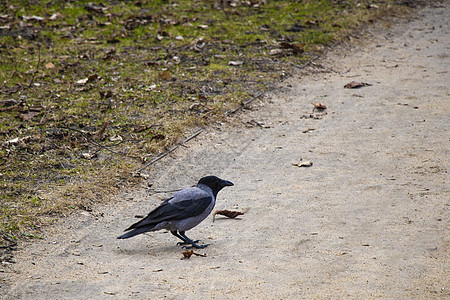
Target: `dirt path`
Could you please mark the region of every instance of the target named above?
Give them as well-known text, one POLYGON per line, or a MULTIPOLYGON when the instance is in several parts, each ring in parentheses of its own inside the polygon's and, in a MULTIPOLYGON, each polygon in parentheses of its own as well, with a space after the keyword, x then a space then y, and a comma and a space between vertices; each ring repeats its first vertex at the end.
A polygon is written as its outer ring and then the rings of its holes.
POLYGON ((134 194, 121 195, 116 207, 102 207, 89 214, 85 212, 67 219, 51 229, 45 239, 18 252, 16 265, 1 268, 11 286, 2 290, 2 299, 152 299, 165 297, 171 299, 242 299, 347 298, 450 299, 449 206, 450 58, 450 6, 448 2, 438 7, 424 9, 416 19, 370 37, 373 42, 358 48, 342 49, 321 63, 325 67, 307 70, 286 82, 281 92, 254 104, 254 109, 242 117, 243 122, 262 125, 212 130, 158 165, 160 171, 150 179, 155 189, 166 190, 189 186, 203 175, 214 174, 235 182, 234 187, 224 189, 219 195, 217 209, 250 209, 241 219, 209 218, 188 234, 211 244, 208 248, 196 251, 208 255, 181 261, 182 253, 173 236, 164 232, 152 233, 124 241, 114 239, 134 220, 133 215, 146 213, 167 195, 157 193, 149 197, 150 191, 144 188, 134 194), (327 104, 326 114, 314 113, 319 119, 309 118, 313 101, 327 104), (353 80, 373 84, 359 89, 343 89, 344 85, 353 80), (301 159, 314 161, 312 167, 302 168, 291 165, 301 159))

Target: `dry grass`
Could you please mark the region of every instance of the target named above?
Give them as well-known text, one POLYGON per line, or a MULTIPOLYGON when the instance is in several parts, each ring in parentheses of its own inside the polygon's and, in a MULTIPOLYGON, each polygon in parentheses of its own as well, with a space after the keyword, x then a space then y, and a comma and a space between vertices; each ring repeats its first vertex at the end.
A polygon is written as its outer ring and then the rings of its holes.
POLYGON ((328 44, 345 38, 349 33, 391 11, 398 9, 391 1, 254 1, 225 1, 225 7, 215 8, 212 1, 170 1, 103 1, 104 6, 83 1, 5 1, 0 10, 0 83, 0 179, 0 233, 14 237, 38 237, 42 225, 53 222, 62 214, 75 209, 90 209, 90 204, 106 201, 121 188, 140 182, 130 174, 147 161, 172 146, 196 128, 226 119, 224 112, 234 109, 258 92, 276 87, 276 82, 292 73, 292 64, 302 64, 328 44))

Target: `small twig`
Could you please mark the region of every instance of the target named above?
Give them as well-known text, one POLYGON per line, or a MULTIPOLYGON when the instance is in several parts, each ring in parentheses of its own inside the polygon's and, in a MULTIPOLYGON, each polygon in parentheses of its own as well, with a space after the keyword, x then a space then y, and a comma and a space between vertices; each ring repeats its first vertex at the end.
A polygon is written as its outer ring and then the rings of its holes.
POLYGON ((261 91, 256 94, 256 95, 244 102, 242 102, 240 106, 230 111, 228 111, 225 113, 227 116, 231 115, 235 113, 256 99, 259 98, 265 94, 265 92, 261 91))
POLYGON ((38 44, 38 60, 35 72, 33 73, 32 78, 28 86, 28 88, 32 88, 31 87, 34 81, 35 77, 38 72, 40 64, 41 56, 41 46, 39 42, 38 44))
POLYGON ((198 136, 203 130, 201 129, 189 137, 184 140, 180 143, 174 146, 167 151, 161 154, 149 162, 139 169, 134 172, 135 174, 139 174, 140 172, 156 162, 160 160, 177 149, 178 148, 185 143, 198 136))
POLYGON ((105 131, 108 124, 108 120, 106 120, 103 125, 99 132, 97 134, 99 138, 103 138, 102 137, 105 131))

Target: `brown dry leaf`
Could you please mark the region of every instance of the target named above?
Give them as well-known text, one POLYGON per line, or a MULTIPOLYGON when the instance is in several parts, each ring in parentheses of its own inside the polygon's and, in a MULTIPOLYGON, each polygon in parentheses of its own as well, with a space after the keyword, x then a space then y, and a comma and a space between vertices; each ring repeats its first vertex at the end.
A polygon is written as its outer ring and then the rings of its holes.
POLYGON ((193 255, 194 251, 192 250, 188 251, 186 251, 181 254, 183 254, 183 258, 188 259, 193 255))
POLYGON ((88 81, 86 82, 92 82, 99 78, 98 74, 93 74, 88 77, 88 81))
POLYGON ((226 216, 226 217, 230 218, 234 218, 240 215, 242 215, 246 212, 235 211, 225 210, 216 210, 213 214, 213 222, 215 221, 215 217, 217 214, 226 216))
POLYGON ((344 86, 344 88, 352 89, 353 88, 358 88, 366 86, 372 86, 372 84, 367 83, 363 82, 359 82, 353 81, 349 83, 344 86))
POLYGON ((48 69, 54 69, 55 67, 55 66, 52 62, 48 62, 50 63, 45 64, 45 68, 48 69))
POLYGON ((172 76, 169 71, 164 71, 160 73, 158 74, 160 75, 158 75, 160 79, 164 80, 168 80, 172 79, 172 76))
POLYGON ((286 49, 290 49, 292 50, 294 54, 300 54, 304 52, 304 48, 305 44, 304 43, 298 44, 286 42, 281 42, 280 44, 281 48, 286 49))
POLYGON ((313 162, 311 161, 299 161, 301 162, 292 163, 293 166, 302 167, 309 167, 313 166, 313 162))
POLYGON ((99 78, 100 77, 96 74, 93 74, 91 75, 86 78, 81 79, 77 81, 76 82, 77 85, 85 85, 87 83, 92 82, 99 78))
POLYGON ((322 103, 318 102, 319 103, 312 103, 314 106, 313 111, 316 110, 321 111, 327 109, 326 105, 322 103))
POLYGON ((188 250, 190 251, 186 251, 182 253, 183 255, 183 259, 188 259, 193 255, 203 257, 208 257, 206 256, 208 255, 204 254, 195 253, 194 250, 188 250))
POLYGON ((319 21, 311 20, 306 20, 305 23, 305 25, 310 26, 314 26, 318 25, 319 21))
POLYGON ((106 90, 108 91, 99 91, 100 98, 103 99, 112 98, 110 97, 114 96, 114 93, 110 90, 106 90))
POLYGON ((22 120, 27 121, 25 120, 30 120, 39 115, 41 115, 40 114, 44 108, 43 106, 34 106, 32 107, 26 107, 25 109, 21 110, 19 110, 19 116, 22 120))

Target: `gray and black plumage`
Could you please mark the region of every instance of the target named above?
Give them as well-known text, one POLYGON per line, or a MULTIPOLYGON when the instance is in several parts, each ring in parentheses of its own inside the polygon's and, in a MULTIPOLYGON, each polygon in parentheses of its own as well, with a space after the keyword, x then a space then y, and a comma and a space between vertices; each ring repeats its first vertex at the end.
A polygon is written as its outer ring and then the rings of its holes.
POLYGON ((190 247, 203 248, 208 245, 198 245, 197 242, 190 239, 185 235, 185 231, 192 229, 204 220, 211 212, 215 205, 217 195, 220 190, 227 186, 233 186, 232 182, 221 179, 215 176, 207 176, 200 179, 196 186, 184 189, 173 194, 172 197, 166 200, 158 207, 149 213, 145 218, 125 229, 128 232, 116 238, 125 239, 150 231, 154 231, 164 229, 168 230, 174 235, 183 241, 179 245, 191 245, 190 247))

